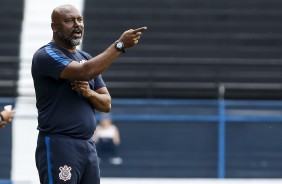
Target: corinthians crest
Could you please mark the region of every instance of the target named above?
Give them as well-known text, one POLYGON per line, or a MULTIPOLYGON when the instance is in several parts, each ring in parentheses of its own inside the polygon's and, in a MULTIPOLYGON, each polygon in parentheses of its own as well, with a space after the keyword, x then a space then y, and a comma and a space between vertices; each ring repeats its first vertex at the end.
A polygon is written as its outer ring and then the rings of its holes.
POLYGON ((60 167, 59 170, 60 170, 59 177, 61 180, 66 181, 71 179, 71 172, 69 172, 73 169, 72 168, 67 166, 68 165, 64 165, 64 167, 60 167))

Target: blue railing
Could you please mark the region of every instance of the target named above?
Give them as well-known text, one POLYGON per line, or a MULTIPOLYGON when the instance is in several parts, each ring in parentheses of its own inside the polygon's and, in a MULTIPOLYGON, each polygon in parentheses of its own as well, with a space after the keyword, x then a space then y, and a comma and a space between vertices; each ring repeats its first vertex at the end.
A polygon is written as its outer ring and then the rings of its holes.
MULTIPOLYGON (((149 122, 153 121, 172 122, 178 121, 193 122, 205 122, 218 123, 218 178, 225 178, 226 152, 226 131, 225 133, 226 123, 238 123, 242 122, 247 123, 282 123, 282 101, 266 100, 226 100, 222 98, 212 100, 179 99, 113 99, 112 104, 112 115, 113 120, 124 121, 136 121, 149 122)), ((1 104, 14 103, 14 99, 6 98, 1 98, 1 104)), ((97 112, 97 118, 101 119, 101 114, 97 112)), ((4 179, 0 182, 6 182, 4 179)))
POLYGON ((11 180, 6 179, 8 180, 0 179, 0 184, 13 184, 11 181, 11 180))
MULTIPOLYGON (((165 99, 113 99, 113 111, 111 115, 113 120, 122 121, 139 121, 148 122, 155 121, 172 122, 179 121, 202 122, 211 122, 218 123, 218 178, 225 178, 225 164, 226 152, 225 148, 226 140, 225 136, 226 134, 225 129, 226 123, 231 122, 235 123, 240 122, 253 123, 251 122, 262 123, 273 123, 271 122, 282 123, 282 101, 252 100, 224 100, 222 97, 217 100, 198 100, 190 99, 192 100, 175 99, 171 100, 165 99)), ((101 119, 101 114, 98 114, 98 119, 101 119)))

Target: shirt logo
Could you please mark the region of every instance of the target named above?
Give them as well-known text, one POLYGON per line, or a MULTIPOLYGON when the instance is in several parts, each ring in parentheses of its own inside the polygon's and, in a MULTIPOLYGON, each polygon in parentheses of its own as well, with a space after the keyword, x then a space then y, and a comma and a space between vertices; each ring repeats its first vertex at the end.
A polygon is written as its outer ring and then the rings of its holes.
POLYGON ((64 167, 60 167, 59 169, 60 171, 59 176, 60 180, 66 181, 71 179, 71 172, 69 172, 73 169, 72 168, 67 166, 68 165, 64 165, 64 167))
POLYGON ((82 60, 78 63, 82 64, 88 61, 86 60, 82 60))

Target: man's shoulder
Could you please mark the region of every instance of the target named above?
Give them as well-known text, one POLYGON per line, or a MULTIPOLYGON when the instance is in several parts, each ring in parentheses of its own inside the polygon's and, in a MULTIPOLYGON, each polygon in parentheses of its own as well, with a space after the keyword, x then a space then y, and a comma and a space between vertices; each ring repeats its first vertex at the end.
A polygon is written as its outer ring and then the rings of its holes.
POLYGON ((50 43, 46 44, 42 46, 37 50, 35 51, 34 55, 39 55, 46 52, 46 48, 48 47, 52 47, 51 46, 50 43))
POLYGON ((43 46, 41 46, 38 50, 37 49, 33 55, 33 57, 34 59, 43 57, 45 55, 46 51, 45 49, 46 45, 43 46))
POLYGON ((48 43, 40 47, 36 52, 48 52, 54 50, 58 50, 62 51, 64 49, 62 49, 51 42, 48 43))
POLYGON ((51 42, 41 47, 34 53, 33 57, 36 58, 46 58, 46 57, 48 58, 57 56, 61 56, 64 53, 62 49, 56 46, 51 42))

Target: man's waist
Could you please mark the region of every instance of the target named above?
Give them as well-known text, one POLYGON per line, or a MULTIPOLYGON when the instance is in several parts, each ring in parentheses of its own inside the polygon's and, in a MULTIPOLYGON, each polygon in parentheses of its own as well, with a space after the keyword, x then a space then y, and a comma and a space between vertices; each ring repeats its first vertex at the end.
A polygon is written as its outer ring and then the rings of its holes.
POLYGON ((48 137, 57 137, 68 138, 75 139, 88 140, 92 138, 93 137, 88 138, 90 137, 86 137, 74 136, 69 134, 57 133, 48 133, 40 131, 39 132, 39 136, 48 137))

